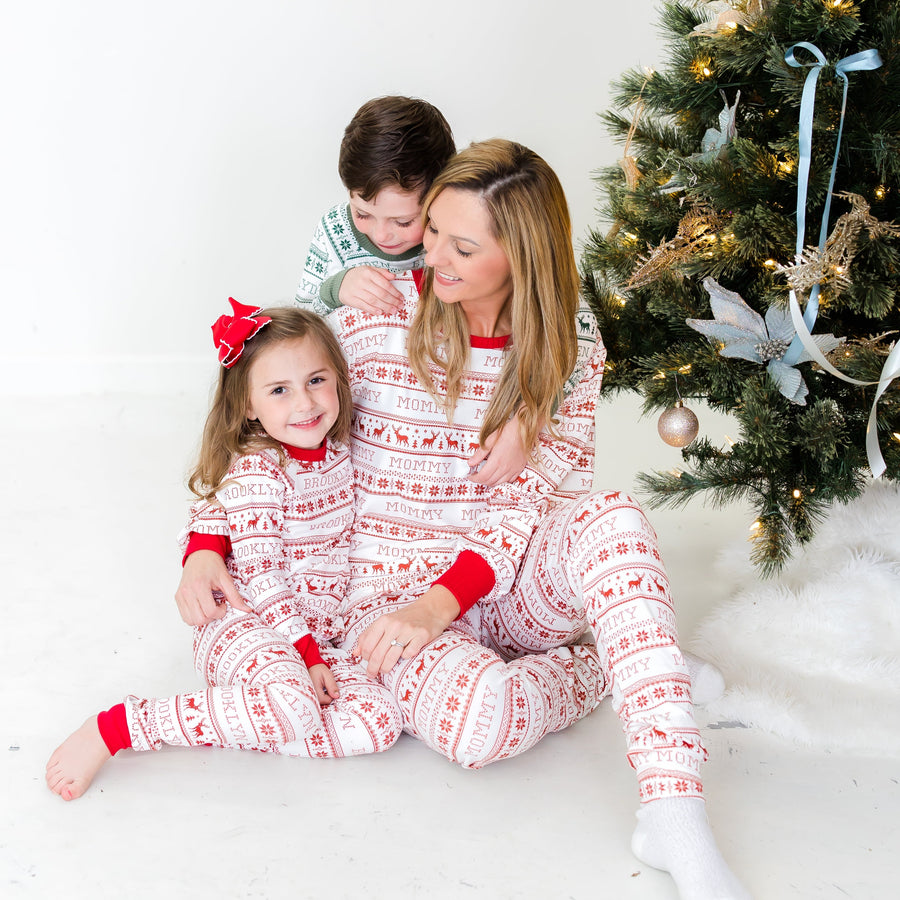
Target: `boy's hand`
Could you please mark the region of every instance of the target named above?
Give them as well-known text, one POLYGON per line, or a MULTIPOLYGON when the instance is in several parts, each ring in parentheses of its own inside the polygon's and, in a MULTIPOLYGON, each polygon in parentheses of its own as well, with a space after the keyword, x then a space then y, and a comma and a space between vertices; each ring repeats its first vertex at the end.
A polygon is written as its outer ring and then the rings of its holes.
POLYGON ((239 594, 221 556, 212 550, 198 550, 187 557, 175 598, 181 616, 185 623, 192 626, 201 626, 224 617, 229 605, 240 611, 253 612, 239 594))
POLYGON ((348 269, 341 282, 338 295, 340 303, 372 314, 389 314, 403 307, 403 295, 392 285, 395 275, 387 270, 368 266, 359 266, 348 269))
POLYGON ((473 453, 469 460, 470 471, 469 480, 491 487, 501 483, 512 481, 526 465, 527 455, 523 447, 517 418, 513 417, 502 428, 488 436, 483 446, 473 453))
POLYGON ((316 692, 316 696, 321 706, 327 706, 340 695, 340 691, 336 681, 329 667, 325 664, 316 664, 309 668, 309 675, 316 692))

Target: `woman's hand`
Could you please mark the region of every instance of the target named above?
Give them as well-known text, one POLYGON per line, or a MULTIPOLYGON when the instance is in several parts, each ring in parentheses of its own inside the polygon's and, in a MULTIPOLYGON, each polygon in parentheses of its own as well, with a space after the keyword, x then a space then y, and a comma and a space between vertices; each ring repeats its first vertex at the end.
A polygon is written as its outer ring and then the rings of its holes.
POLYGON ((224 617, 227 611, 227 605, 244 612, 253 612, 239 594, 221 556, 213 550, 198 550, 187 557, 175 598, 181 616, 186 625, 201 626, 224 617))
POLYGON ((386 270, 369 266, 358 266, 347 270, 341 282, 337 296, 342 305, 353 307, 372 314, 389 314, 401 308, 403 304, 403 295, 393 286, 394 274, 386 270))
POLYGON ((470 473, 469 480, 491 487, 514 480, 525 467, 527 460, 527 454, 523 445, 517 417, 513 416, 502 428, 488 436, 483 446, 472 455, 469 460, 470 473))
POLYGON ((318 699, 320 706, 327 706, 341 694, 337 683, 329 667, 326 664, 322 663, 311 666, 308 671, 318 699))
POLYGON ((400 658, 409 659, 414 657, 429 643, 439 637, 460 612, 459 604, 453 594, 442 585, 433 585, 428 591, 402 609, 382 616, 366 628, 356 643, 354 654, 367 668, 368 675, 374 676, 391 670, 400 658))

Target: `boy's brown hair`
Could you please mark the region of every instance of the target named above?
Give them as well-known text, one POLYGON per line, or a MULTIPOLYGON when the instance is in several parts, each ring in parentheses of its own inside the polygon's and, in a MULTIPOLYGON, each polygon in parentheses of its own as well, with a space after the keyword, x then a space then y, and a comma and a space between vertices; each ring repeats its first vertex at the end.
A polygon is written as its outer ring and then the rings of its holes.
POLYGON ((349 192, 356 194, 368 203, 385 187, 396 187, 405 192, 417 192, 423 197, 439 173, 456 151, 450 126, 439 110, 427 101, 400 96, 386 96, 370 100, 359 109, 345 130, 339 154, 338 169, 342 182, 349 192))

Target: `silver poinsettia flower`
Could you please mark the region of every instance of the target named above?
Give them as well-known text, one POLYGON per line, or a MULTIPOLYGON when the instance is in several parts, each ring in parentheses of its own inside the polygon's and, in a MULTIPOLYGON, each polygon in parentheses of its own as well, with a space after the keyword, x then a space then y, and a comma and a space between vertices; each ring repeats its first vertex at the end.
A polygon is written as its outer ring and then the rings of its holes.
MULTIPOLYGON (((782 361, 796 334, 788 309, 770 306, 764 318, 751 308, 738 293, 725 289, 709 276, 702 284, 709 294, 714 320, 687 319, 686 323, 715 343, 721 344, 719 352, 723 357, 739 358, 765 365, 783 395, 798 405, 804 405, 809 391, 801 374, 795 367, 782 361)), ((813 340, 824 355, 844 343, 844 339, 828 335, 812 335, 813 340)), ((812 358, 804 349, 795 363, 810 362, 812 358)))

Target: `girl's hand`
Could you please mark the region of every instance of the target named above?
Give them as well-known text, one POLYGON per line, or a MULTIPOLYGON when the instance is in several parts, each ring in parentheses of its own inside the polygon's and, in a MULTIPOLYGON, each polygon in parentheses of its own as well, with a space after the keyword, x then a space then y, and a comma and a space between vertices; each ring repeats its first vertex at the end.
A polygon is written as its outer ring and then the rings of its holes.
POLYGON ((308 671, 312 682, 316 692, 316 696, 321 706, 327 706, 335 699, 340 696, 340 691, 337 683, 330 669, 325 663, 313 665, 308 671))
POLYGON ((400 309, 403 304, 403 295, 392 285, 395 275, 387 270, 369 266, 358 266, 347 270, 341 282, 338 294, 338 299, 342 305, 359 309, 365 312, 376 314, 389 314, 400 309))
POLYGON ((520 474, 527 462, 527 453, 523 446, 517 419, 514 415, 502 428, 488 436, 483 446, 469 458, 470 475, 468 480, 491 487, 513 480, 520 474))
POLYGON ((183 621, 190 626, 201 626, 224 617, 227 611, 227 605, 244 612, 253 611, 239 594, 221 556, 213 550, 198 550, 186 558, 180 583, 175 595, 176 602, 183 621))
POLYGON ((384 615, 367 627, 356 643, 353 653, 366 667, 369 675, 373 676, 390 671, 401 658, 412 659, 429 643, 439 637, 460 612, 460 607, 452 593, 442 585, 433 585, 426 593, 398 611, 384 615))

